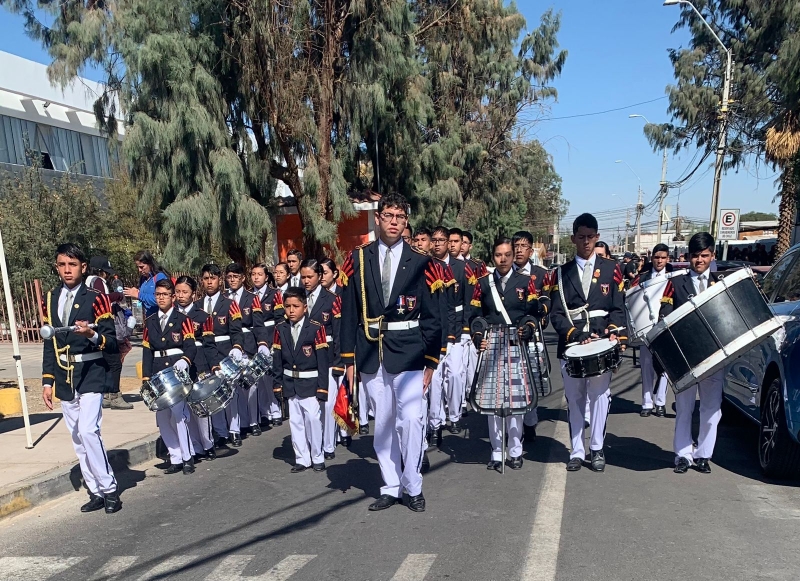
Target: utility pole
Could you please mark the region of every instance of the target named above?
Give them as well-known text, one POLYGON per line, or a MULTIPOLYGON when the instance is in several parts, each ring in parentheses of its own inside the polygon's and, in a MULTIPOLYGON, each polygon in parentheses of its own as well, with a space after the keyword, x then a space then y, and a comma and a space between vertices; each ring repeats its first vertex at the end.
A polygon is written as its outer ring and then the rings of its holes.
POLYGON ((636 247, 633 252, 639 252, 641 249, 641 220, 644 206, 642 200, 643 193, 641 188, 641 184, 639 184, 638 195, 638 200, 636 209, 637 219, 637 224, 636 247))
POLYGON ((629 252, 629 240, 630 218, 630 208, 627 208, 626 211, 625 235, 625 245, 624 252, 629 252))
POLYGON ((663 152, 662 169, 662 173, 660 185, 658 218, 657 235, 657 244, 661 244, 663 211, 664 202, 668 191, 666 180, 667 164, 667 152, 665 147, 663 152))

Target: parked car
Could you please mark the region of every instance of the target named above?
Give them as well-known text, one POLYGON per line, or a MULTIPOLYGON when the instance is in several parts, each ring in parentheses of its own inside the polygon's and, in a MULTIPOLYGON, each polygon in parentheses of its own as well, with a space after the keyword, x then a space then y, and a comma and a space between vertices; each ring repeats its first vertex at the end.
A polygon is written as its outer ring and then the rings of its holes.
POLYGON ((762 470, 767 476, 783 478, 800 476, 800 243, 783 255, 764 277, 761 285, 772 312, 783 320, 785 328, 760 345, 752 349, 726 367, 724 397, 759 425, 758 455, 762 470))

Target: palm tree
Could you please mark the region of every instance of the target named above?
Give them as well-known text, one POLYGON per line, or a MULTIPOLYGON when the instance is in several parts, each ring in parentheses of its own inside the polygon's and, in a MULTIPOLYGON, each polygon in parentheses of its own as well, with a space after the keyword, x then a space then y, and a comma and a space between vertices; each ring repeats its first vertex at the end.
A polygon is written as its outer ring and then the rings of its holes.
POLYGON ((765 146, 766 158, 768 162, 775 164, 781 173, 780 182, 779 226, 776 250, 776 259, 789 249, 797 212, 797 200, 796 173, 799 165, 798 152, 800 148, 800 120, 791 112, 786 112, 779 118, 780 120, 767 129, 765 146))

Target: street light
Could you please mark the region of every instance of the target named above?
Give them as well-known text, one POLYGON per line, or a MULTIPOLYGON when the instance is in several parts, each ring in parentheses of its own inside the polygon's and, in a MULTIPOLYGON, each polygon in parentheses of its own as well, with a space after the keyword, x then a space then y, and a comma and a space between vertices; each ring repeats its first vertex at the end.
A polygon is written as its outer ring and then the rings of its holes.
MULTIPOLYGON (((643 211, 642 195, 641 180, 639 176, 628 163, 621 159, 614 162, 617 163, 624 163, 633 174, 637 177, 638 183, 638 200, 636 209, 637 217, 637 233, 635 245, 637 250, 641 250, 641 218, 643 211)), ((626 244, 626 252, 627 250, 627 242, 626 244)))
MULTIPOLYGON (((667 194, 666 176, 667 166, 667 152, 666 147, 663 148, 662 169, 659 197, 658 223, 657 230, 657 244, 661 244, 663 211, 663 204, 667 194)), ((637 114, 631 114, 628 118, 642 118, 647 124, 651 124, 647 118, 643 115, 637 114)))
POLYGON ((715 169, 710 221, 710 232, 713 236, 717 236, 718 217, 717 219, 719 201, 721 177, 727 138, 728 109, 731 79, 732 59, 732 52, 724 44, 707 21, 692 3, 688 0, 664 0, 663 5, 667 6, 683 4, 689 5, 703 23, 726 54, 727 60, 724 82, 721 109, 722 122, 721 123, 716 154, 715 169))

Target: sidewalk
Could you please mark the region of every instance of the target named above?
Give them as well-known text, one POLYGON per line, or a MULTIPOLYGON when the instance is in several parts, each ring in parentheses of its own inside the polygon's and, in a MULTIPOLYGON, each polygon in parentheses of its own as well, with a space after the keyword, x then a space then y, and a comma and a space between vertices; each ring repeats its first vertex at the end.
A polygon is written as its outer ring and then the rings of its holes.
MULTIPOLYGON (((51 412, 30 415, 34 449, 26 449, 25 433, 21 416, 0 420, 0 447, 3 451, 3 459, 0 465, 0 518, 42 503, 62 495, 79 490, 82 495, 86 494, 81 481, 80 472, 70 436, 65 427, 59 405, 51 412)), ((122 472, 127 468, 155 458, 155 443, 158 436, 154 413, 146 408, 136 390, 125 392, 124 397, 135 405, 133 410, 103 410, 102 435, 114 472, 122 472)))
MULTIPOLYGON (((41 343, 20 344, 20 353, 25 380, 36 379, 41 379, 42 367, 42 358, 43 348, 41 343)), ((16 368, 13 358, 13 351, 11 343, 0 343, 0 380, 12 380, 16 382, 16 368)), ((133 350, 128 353, 123 364, 122 377, 136 377, 136 363, 142 359, 141 341, 137 338, 133 343, 133 350)))

